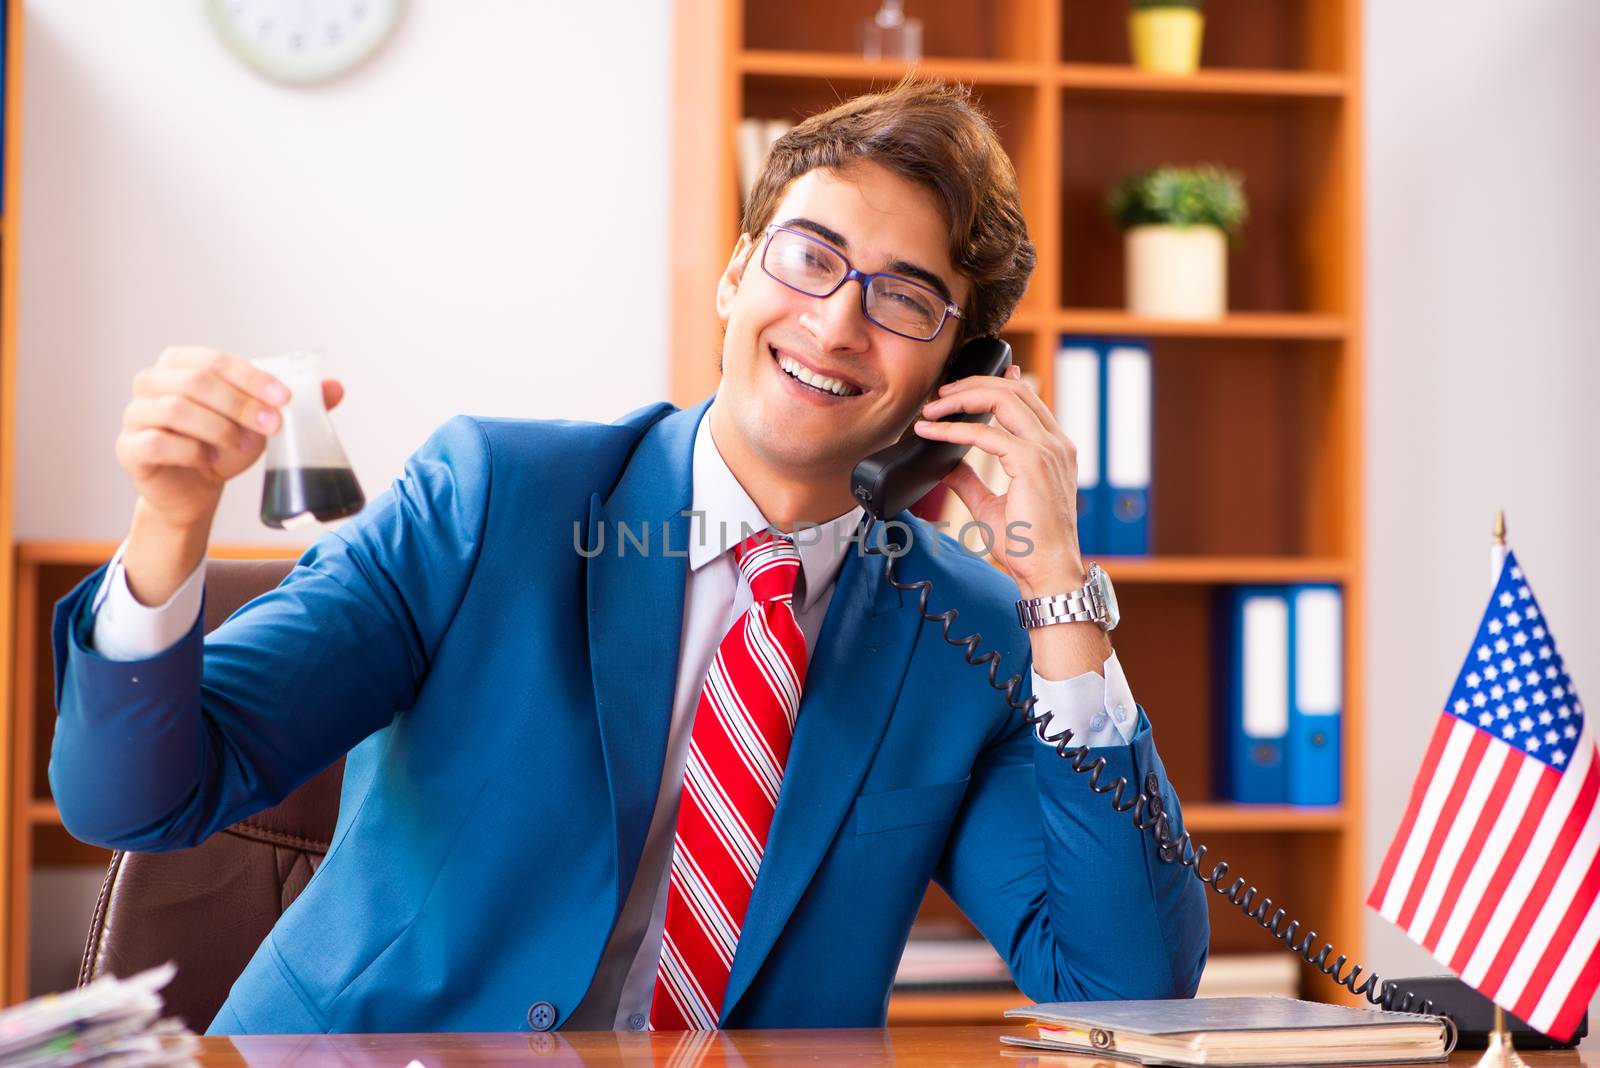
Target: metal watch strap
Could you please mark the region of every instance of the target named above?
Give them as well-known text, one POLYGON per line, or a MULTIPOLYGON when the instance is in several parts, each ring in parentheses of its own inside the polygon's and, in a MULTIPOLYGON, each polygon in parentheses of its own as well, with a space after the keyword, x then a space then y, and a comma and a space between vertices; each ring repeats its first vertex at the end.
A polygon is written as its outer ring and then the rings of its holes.
POLYGON ((1032 629, 1052 624, 1068 622, 1098 622, 1101 614, 1090 591, 1092 587, 1087 586, 1066 594, 1019 600, 1017 606, 1018 619, 1023 628, 1032 629))

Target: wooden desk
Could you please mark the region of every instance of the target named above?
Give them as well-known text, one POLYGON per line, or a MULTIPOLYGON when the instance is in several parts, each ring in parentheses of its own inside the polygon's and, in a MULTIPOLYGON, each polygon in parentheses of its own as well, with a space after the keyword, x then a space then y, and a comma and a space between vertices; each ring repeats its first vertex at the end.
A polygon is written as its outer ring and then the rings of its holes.
MULTIPOLYGON (((352 1068, 402 1068, 415 1058, 427 1068, 505 1065, 590 1065, 635 1068, 765 1068, 769 1066, 850 1064, 853 1068, 893 1065, 936 1066, 1003 1065, 1021 1068, 1036 1064, 1043 1068, 1125 1068, 1124 1063, 1083 1056, 1003 1051, 998 1036, 1019 1030, 991 1025, 987 1027, 910 1027, 879 1030, 739 1031, 686 1034, 582 1033, 203 1037, 200 1063, 208 1068, 305 1068, 332 1064, 352 1068)), ((1600 1068, 1600 1056, 1587 1067, 1577 1051, 1523 1053, 1530 1068, 1600 1068)), ((1449 1068, 1470 1068, 1481 1054, 1475 1051, 1454 1053, 1449 1068)))

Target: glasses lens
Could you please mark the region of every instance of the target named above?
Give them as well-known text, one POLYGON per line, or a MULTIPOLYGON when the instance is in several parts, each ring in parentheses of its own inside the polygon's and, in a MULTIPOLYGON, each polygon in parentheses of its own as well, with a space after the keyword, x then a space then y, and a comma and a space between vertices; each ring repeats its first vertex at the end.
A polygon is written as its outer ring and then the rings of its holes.
POLYGON ((827 295, 845 271, 842 259, 825 246, 800 235, 784 230, 775 230, 772 235, 763 259, 764 268, 778 280, 803 292, 817 296, 827 295))
POLYGON ((918 339, 933 338, 942 324, 945 313, 945 304, 936 294, 910 281, 889 276, 879 276, 873 279, 867 294, 867 311, 872 318, 890 330, 918 339))

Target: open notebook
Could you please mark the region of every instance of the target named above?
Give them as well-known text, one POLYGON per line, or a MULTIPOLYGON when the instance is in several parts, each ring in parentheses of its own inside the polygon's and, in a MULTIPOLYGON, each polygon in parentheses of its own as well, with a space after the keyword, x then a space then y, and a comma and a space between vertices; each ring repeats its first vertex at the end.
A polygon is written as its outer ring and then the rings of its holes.
POLYGON ((1151 1064, 1252 1066, 1257 1065, 1359 1064, 1438 1061, 1445 1060, 1457 1041, 1453 1023, 1444 1017, 1382 1011, 1275 997, 1228 997, 1169 1000, 1048 1003, 1006 1011, 1006 1017, 1033 1024, 1037 1038, 1002 1036, 1002 1042, 1036 1049, 1081 1052, 1151 1064))

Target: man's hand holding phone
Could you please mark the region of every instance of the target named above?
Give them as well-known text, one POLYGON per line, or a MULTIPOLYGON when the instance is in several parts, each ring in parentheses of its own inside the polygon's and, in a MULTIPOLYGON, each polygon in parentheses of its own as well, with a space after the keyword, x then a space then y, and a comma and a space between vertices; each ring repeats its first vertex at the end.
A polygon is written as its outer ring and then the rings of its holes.
MULTIPOLYGON (((951 381, 940 388, 938 397, 925 406, 914 430, 925 439, 972 445, 996 457, 1012 481, 1005 494, 993 494, 969 464, 963 460, 944 481, 992 536, 989 551, 1015 579, 1024 598, 1064 594, 1082 587, 1087 577, 1077 538, 1076 494, 1077 490, 1076 450, 1042 399, 1020 379, 1020 370, 1014 366, 1004 376, 976 375, 951 381), (958 412, 992 412, 991 423, 951 423, 935 421, 958 412), (1014 530, 1021 538, 1007 537, 1014 530)), ((1066 679, 1090 670, 1099 672, 1112 649, 1107 635, 1093 624, 1067 624, 1030 630, 1037 672, 1045 678, 1066 679)))
MULTIPOLYGON (((181 346, 166 348, 154 364, 138 372, 116 444, 116 457, 139 495, 123 560, 130 591, 148 606, 165 602, 204 558, 211 525, 225 483, 250 467, 262 455, 267 439, 283 425, 280 408, 290 397, 285 384, 239 357, 210 348, 181 346)), ((343 388, 337 381, 323 381, 324 402, 330 410, 342 400, 343 388)))

